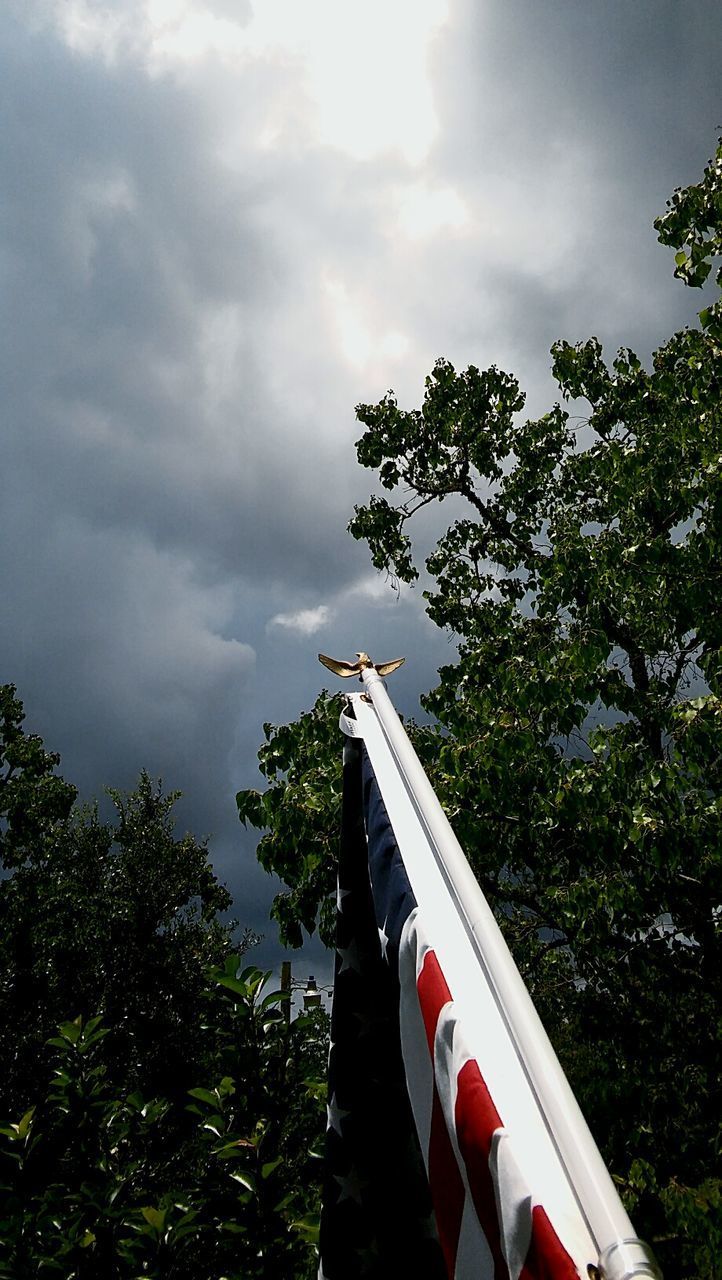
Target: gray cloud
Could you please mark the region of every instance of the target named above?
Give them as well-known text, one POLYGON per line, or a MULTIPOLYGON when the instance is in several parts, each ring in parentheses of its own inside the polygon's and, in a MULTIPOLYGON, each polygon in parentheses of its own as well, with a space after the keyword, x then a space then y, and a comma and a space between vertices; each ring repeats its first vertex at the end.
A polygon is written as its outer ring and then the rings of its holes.
POLYGON ((484 346, 518 340, 530 375, 536 378, 550 341, 560 336, 575 340, 594 331, 613 347, 622 342, 649 349, 695 313, 696 299, 671 278, 670 255, 658 246, 651 224, 674 187, 696 179, 713 148, 721 113, 716 66, 722 22, 718 5, 704 0, 627 5, 618 0, 600 5, 579 5, 571 0, 545 7, 523 0, 483 7, 466 0, 454 6, 454 18, 436 44, 435 63, 443 125, 434 161, 439 171, 478 197, 479 207, 490 209, 490 218, 479 228, 479 253, 473 255, 472 278, 480 299, 464 308, 461 326, 480 313, 484 346))
MULTIPOLYGON (((554 398, 547 347, 558 336, 635 344, 643 354, 694 313, 697 300, 678 285, 649 225, 675 184, 694 180, 715 143, 720 7, 700 1, 595 5, 454 1, 427 55, 438 130, 425 159, 404 154, 394 140, 363 154, 320 135, 301 57, 267 48, 235 61, 222 41, 250 28, 254 6, 221 0, 195 6, 223 24, 220 51, 185 59, 149 49, 144 0, 85 5, 86 25, 71 48, 67 8, 51 0, 24 0, 0 13, 3 198, 0 210, 0 276, 5 304, 0 359, 4 390, 0 660, 28 703, 30 721, 64 757, 66 773, 92 795, 104 783, 131 785, 141 765, 185 790, 182 822, 212 836, 213 859, 239 899, 238 914, 261 927, 272 886, 253 863, 252 840, 238 829, 232 793, 256 782, 255 751, 263 720, 285 721, 309 705, 326 678, 315 661, 317 647, 340 656, 365 647, 383 659, 404 652, 411 659, 395 679, 395 696, 407 711, 454 649, 425 619, 419 594, 377 591, 364 551, 343 533, 354 502, 365 500, 371 479, 354 466, 354 404, 395 386, 403 403, 416 404, 433 358, 500 364, 520 374, 534 412, 554 398)), ((371 112, 378 83, 372 65, 363 84, 371 112)))
MULTIPOLYGON (((273 349, 285 299, 278 257, 263 227, 262 192, 212 161, 201 103, 163 82, 149 82, 133 68, 112 74, 36 38, 32 49, 40 75, 30 79, 21 59, 12 59, 17 83, 6 80, 3 92, 23 126, 20 138, 5 135, 5 166, 13 196, 5 213, 5 240, 15 321, 9 329, 4 374, 14 410, 8 442, 24 480, 49 501, 83 514, 93 526, 142 529, 155 544, 207 558, 209 572, 304 577, 321 548, 296 534, 306 506, 317 502, 322 485, 327 509, 334 504, 314 456, 294 442, 294 430, 310 426, 292 419, 282 370, 275 370, 273 349)), ((329 441, 330 466, 338 452, 329 441)))

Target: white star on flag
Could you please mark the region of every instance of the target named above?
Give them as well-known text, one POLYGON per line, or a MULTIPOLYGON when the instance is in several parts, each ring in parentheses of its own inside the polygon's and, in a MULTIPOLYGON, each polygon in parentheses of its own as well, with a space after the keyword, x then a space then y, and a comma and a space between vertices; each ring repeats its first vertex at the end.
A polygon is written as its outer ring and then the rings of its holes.
POLYGON ((334 1130, 340 1136, 342 1136, 342 1120, 349 1115, 349 1111, 339 1107, 335 1092, 331 1098, 330 1103, 327 1104, 327 1129, 334 1130))
POLYGON ((386 930, 387 919, 385 919, 382 927, 378 928, 379 939, 381 947, 382 957, 388 964, 387 952, 387 948, 389 940, 385 930, 386 930))
POLYGON ((341 1192, 338 1198, 339 1203, 346 1199, 352 1199, 361 1205, 361 1195, 362 1189, 368 1184, 361 1179, 355 1167, 352 1165, 347 1174, 343 1176, 338 1175, 334 1175, 334 1180, 338 1183, 341 1188, 341 1192))
POLYGON ((342 962, 339 970, 339 974, 349 970, 361 971, 360 958, 356 942, 352 939, 347 948, 338 948, 338 953, 341 958, 342 962))

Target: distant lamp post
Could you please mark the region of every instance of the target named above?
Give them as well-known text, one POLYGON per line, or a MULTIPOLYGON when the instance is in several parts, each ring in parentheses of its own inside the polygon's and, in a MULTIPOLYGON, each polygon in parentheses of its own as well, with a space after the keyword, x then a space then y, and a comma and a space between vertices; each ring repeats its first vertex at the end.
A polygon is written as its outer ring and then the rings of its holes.
POLYGON ((316 981, 315 976, 311 974, 306 981, 293 979, 290 961, 283 961, 281 968, 281 989, 287 997, 284 1002, 284 1015, 286 1022, 290 1026, 292 1011, 292 1001, 297 993, 301 994, 304 1012, 309 1012, 322 1006, 324 996, 330 999, 333 991, 333 986, 319 986, 316 981))
POLYGON ((305 989, 303 992, 303 999, 304 1009, 308 1011, 321 1005, 322 994, 316 983, 315 976, 310 974, 305 989))

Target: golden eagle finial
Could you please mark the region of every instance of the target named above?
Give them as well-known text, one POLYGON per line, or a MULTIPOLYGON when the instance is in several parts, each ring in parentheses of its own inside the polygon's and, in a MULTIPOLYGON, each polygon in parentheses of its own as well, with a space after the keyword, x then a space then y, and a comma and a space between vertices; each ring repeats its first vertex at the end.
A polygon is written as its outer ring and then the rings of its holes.
POLYGON ((323 654, 318 654, 319 661, 329 670, 341 678, 346 678, 356 675, 360 676, 361 671, 365 668, 374 668, 379 675, 383 677, 389 675, 404 663, 405 658, 399 658, 383 663, 375 664, 366 652, 357 652, 357 662, 353 663, 331 658, 323 654))

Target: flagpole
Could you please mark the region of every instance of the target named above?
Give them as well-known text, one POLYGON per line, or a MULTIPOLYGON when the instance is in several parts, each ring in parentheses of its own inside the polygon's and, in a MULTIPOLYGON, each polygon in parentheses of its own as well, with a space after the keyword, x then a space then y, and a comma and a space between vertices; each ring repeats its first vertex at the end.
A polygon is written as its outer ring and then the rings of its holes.
POLYGON ((606 1280, 661 1280, 661 1273, 648 1246, 638 1239, 498 925, 399 718, 378 672, 370 663, 359 671, 369 700, 430 841, 492 991, 575 1198, 598 1251, 600 1275, 606 1280))

